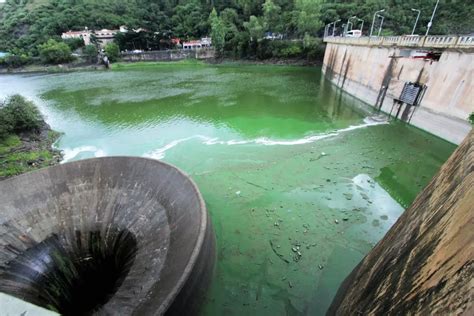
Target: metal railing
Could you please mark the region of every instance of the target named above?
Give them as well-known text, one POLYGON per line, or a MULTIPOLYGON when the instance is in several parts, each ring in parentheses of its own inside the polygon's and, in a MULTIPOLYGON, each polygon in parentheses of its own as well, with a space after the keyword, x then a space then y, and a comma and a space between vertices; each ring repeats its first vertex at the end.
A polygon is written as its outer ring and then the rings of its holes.
POLYGON ((474 48, 474 36, 442 35, 444 36, 407 36, 363 37, 356 38, 352 37, 326 36, 323 41, 330 43, 336 43, 365 46, 385 46, 390 47, 394 46, 401 47, 432 48, 474 48))

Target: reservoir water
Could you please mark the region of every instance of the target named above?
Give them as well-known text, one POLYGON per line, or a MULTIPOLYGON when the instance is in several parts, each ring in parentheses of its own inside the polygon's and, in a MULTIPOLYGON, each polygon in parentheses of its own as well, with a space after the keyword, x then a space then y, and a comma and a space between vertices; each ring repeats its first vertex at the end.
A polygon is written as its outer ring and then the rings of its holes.
POLYGON ((186 172, 196 181, 206 201, 216 233, 218 254, 215 275, 203 307, 203 315, 323 315, 344 278, 382 237, 455 149, 454 145, 407 125, 389 121, 370 107, 337 89, 324 79, 318 67, 220 65, 216 66, 188 63, 115 65, 112 71, 0 76, 0 99, 17 92, 37 102, 51 128, 64 133, 55 145, 64 152, 64 162, 92 157, 121 155, 150 157, 172 163, 186 172))

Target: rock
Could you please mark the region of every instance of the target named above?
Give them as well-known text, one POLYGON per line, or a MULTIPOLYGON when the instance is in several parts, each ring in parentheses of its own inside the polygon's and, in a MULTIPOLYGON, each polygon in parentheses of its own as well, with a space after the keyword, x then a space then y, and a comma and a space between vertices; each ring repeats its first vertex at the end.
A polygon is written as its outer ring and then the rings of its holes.
POLYGON ((336 218, 335 223, 338 224, 339 224, 339 222, 336 218))
POLYGON ((324 268, 320 263, 318 266, 321 271, 323 268, 324 268))

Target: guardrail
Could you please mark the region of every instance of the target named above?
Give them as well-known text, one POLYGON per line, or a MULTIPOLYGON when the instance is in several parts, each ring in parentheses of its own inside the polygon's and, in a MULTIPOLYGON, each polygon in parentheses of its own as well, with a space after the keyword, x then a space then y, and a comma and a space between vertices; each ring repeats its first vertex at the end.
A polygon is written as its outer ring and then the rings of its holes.
POLYGON ((328 36, 324 38, 324 41, 330 43, 336 43, 365 46, 385 46, 390 47, 394 46, 401 47, 430 48, 474 48, 474 36, 447 35, 445 36, 407 36, 363 37, 356 38, 354 37, 348 37, 328 36))

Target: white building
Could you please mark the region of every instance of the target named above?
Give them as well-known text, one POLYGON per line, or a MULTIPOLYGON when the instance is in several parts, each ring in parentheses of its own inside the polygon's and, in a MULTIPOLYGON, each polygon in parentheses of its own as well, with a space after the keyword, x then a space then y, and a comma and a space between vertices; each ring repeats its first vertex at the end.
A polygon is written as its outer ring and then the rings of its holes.
POLYGON ((206 47, 211 47, 212 43, 212 42, 211 38, 206 38, 208 37, 204 38, 200 39, 202 40, 193 40, 186 42, 183 43, 183 49, 187 50, 191 50, 198 49, 206 47))
POLYGON ((87 45, 91 44, 91 36, 92 32, 90 31, 87 28, 82 31, 70 31, 63 33, 62 33, 61 37, 63 40, 68 39, 73 39, 78 38, 83 40, 85 45, 87 45))
POLYGON ((116 30, 102 29, 103 30, 95 31, 94 34, 95 36, 99 45, 99 46, 104 47, 108 44, 113 42, 116 34, 120 32, 120 30, 116 30))

